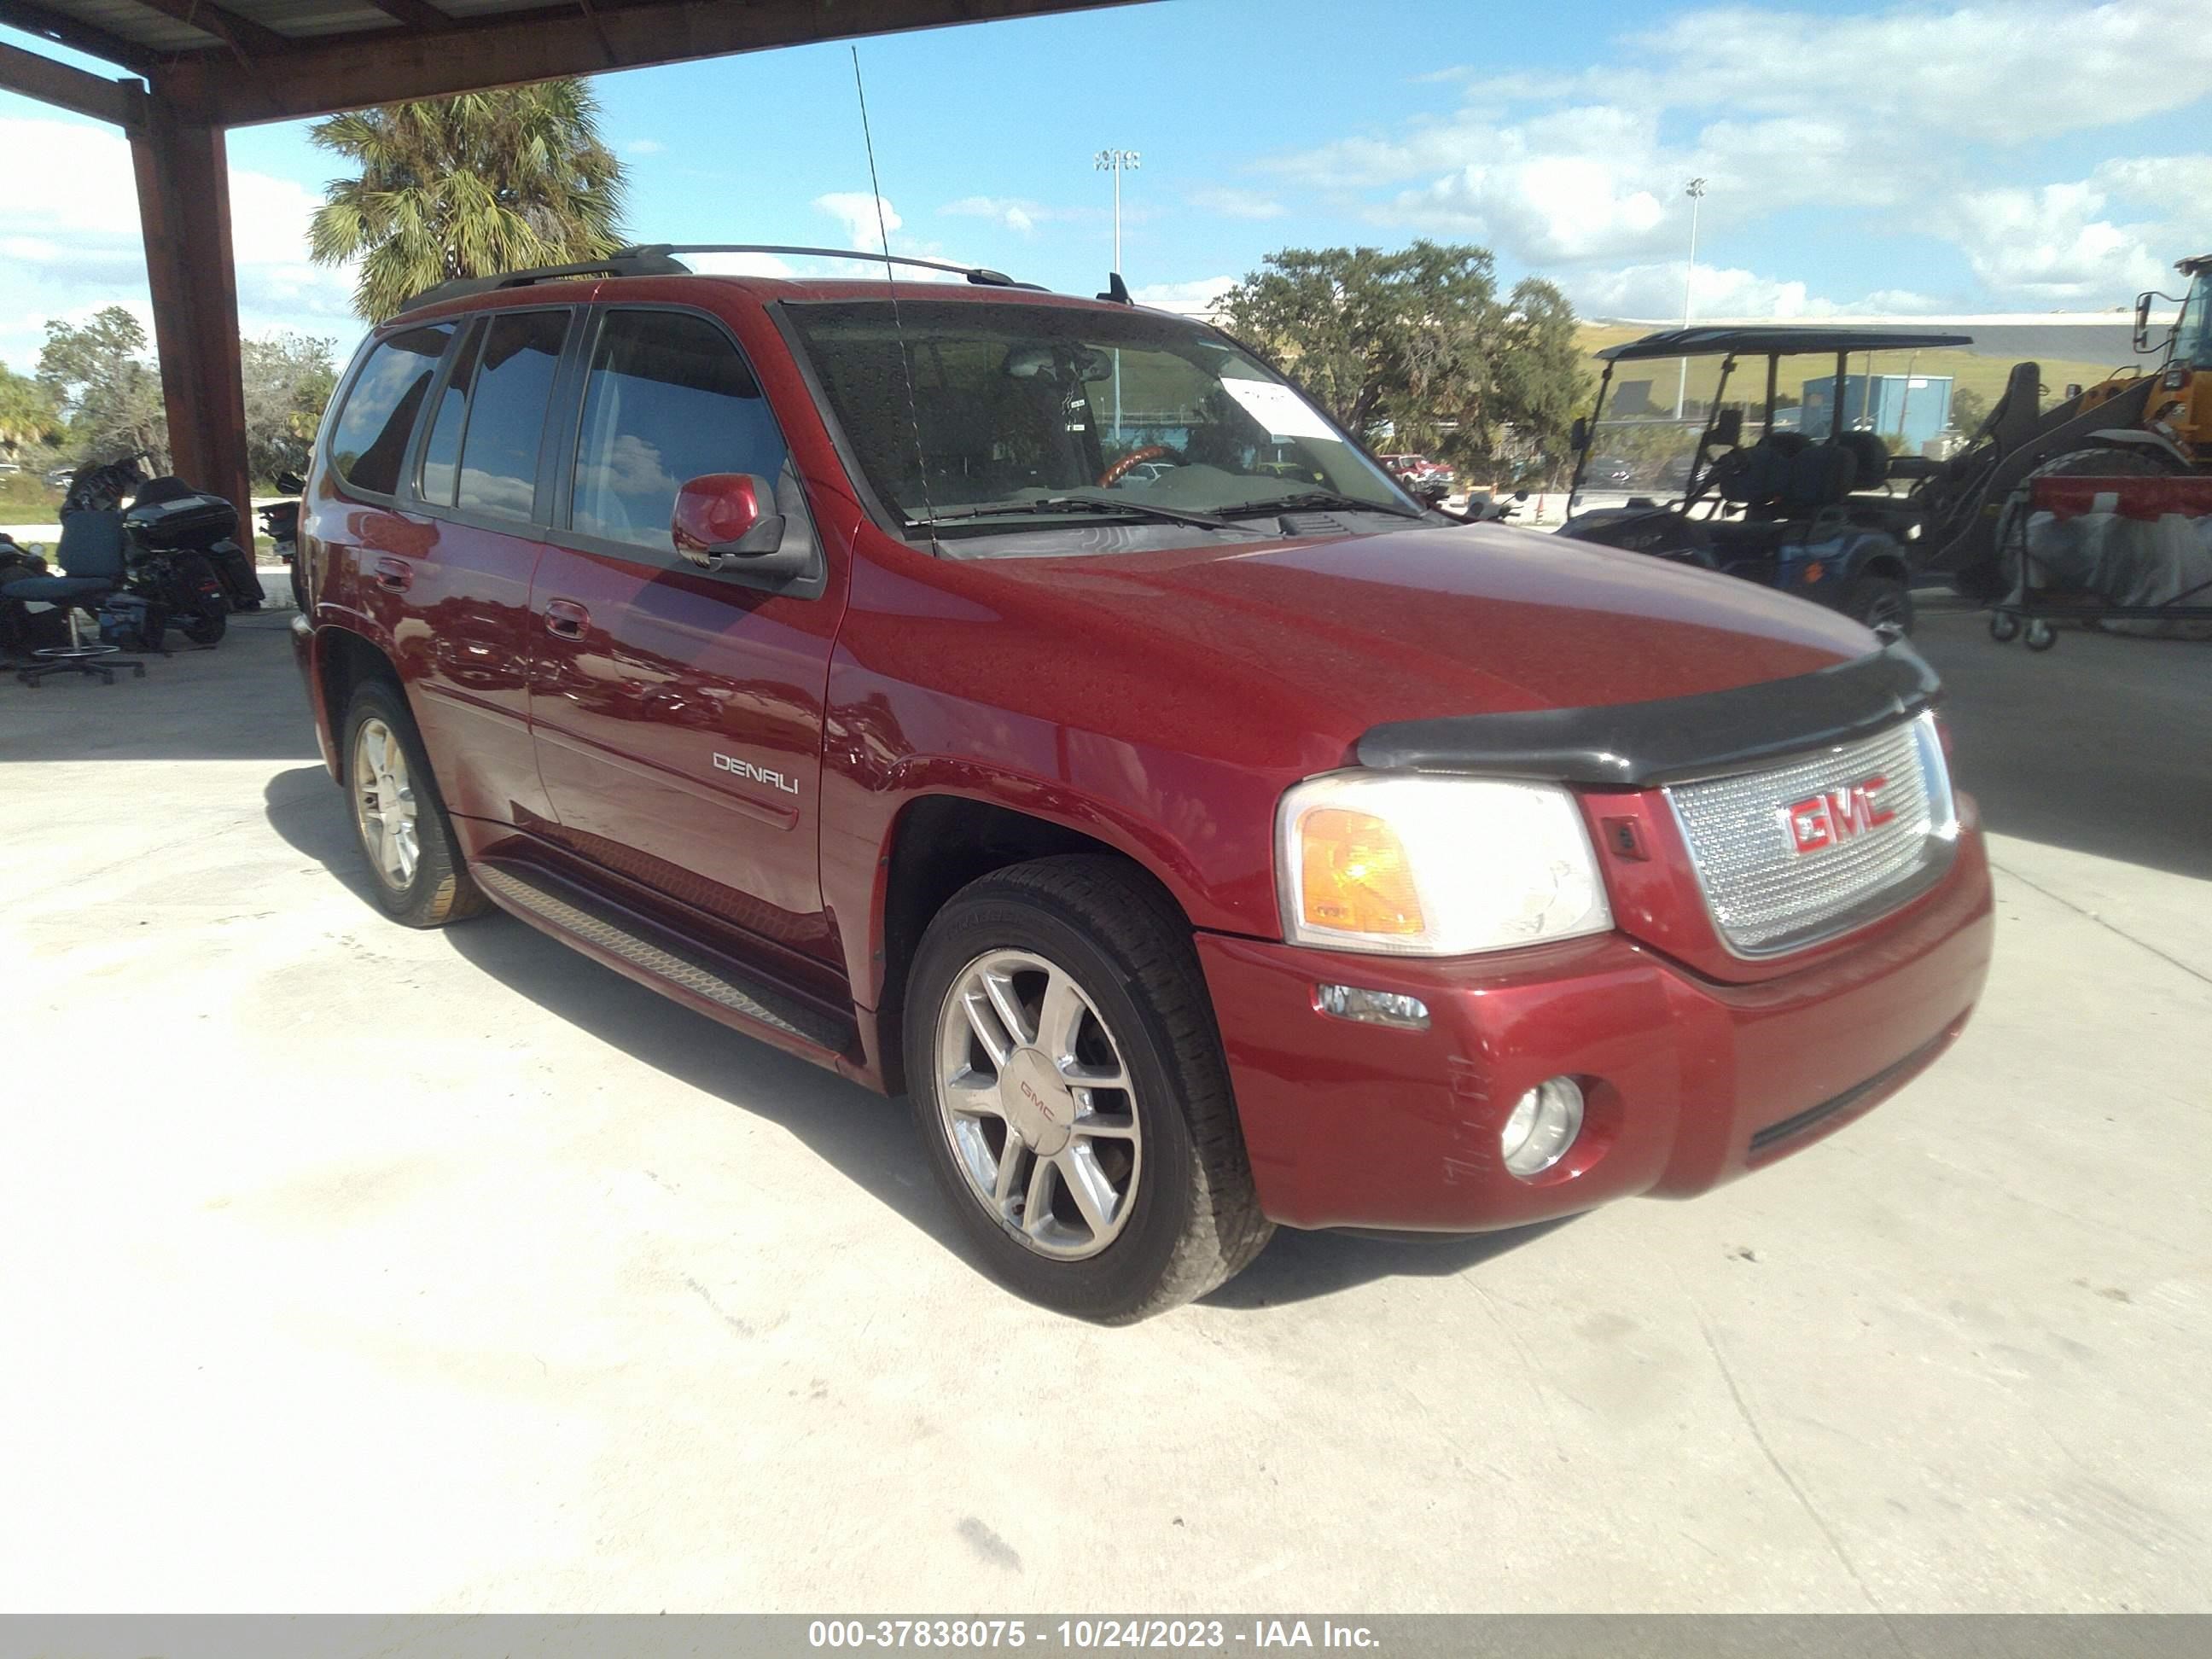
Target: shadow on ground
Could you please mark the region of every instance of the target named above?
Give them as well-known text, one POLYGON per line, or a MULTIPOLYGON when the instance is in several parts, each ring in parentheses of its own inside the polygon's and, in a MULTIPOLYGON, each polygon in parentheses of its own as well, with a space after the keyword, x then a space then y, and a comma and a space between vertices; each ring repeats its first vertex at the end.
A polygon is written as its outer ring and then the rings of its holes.
MULTIPOLYGON (((664 1075, 784 1129, 878 1201, 981 1273, 917 1152, 907 1107, 696 1014, 501 912, 444 930, 442 938, 465 960, 539 1007, 664 1075)), ((1204 1300, 1203 1305, 1247 1311, 1297 1303, 1387 1277, 1451 1274, 1531 1240, 1550 1229, 1542 1227, 1473 1237, 1399 1243, 1284 1230, 1247 1272, 1204 1300)), ((322 865, 366 906, 376 906, 373 881, 355 843, 341 793, 319 763, 278 772, 264 790, 267 821, 290 847, 322 865)))
POLYGON ((140 655, 147 668, 143 678, 120 672, 111 686, 85 675, 58 675, 33 687, 18 683, 12 666, 0 675, 0 763, 314 759, 319 750, 289 642, 290 612, 260 611, 233 617, 222 641, 211 648, 195 647, 173 635, 170 656, 140 655))
POLYGON ((2202 879, 2212 878, 2212 649, 2201 643, 2130 638, 2066 629, 2053 650, 2038 654, 1989 640, 1984 614, 1954 612, 1923 617, 1914 642, 1942 673, 1947 688, 1945 714, 1954 732, 1956 781, 1978 799, 1990 831, 2202 879))

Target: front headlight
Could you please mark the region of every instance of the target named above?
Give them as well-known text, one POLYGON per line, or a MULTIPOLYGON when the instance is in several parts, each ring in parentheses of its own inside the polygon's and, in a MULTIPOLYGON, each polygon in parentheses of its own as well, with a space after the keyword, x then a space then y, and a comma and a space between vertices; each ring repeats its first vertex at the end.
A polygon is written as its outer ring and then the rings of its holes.
POLYGON ((1550 785, 1438 775, 1347 772, 1309 779, 1286 792, 1279 811, 1277 844, 1279 894, 1285 939, 1296 944, 1394 954, 1450 956, 1515 947, 1606 931, 1613 925, 1605 890, 1580 812, 1567 790, 1550 785))

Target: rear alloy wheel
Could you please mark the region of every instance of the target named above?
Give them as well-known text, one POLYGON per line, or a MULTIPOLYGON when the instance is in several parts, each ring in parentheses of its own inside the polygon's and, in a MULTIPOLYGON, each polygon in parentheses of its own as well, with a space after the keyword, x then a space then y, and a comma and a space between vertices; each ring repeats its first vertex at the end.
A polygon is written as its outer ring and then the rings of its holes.
POLYGON ((1914 617, 1911 592, 1905 583, 1892 577, 1863 574, 1848 584, 1839 601, 1839 610, 1874 631, 1885 645, 1911 635, 1914 617))
POLYGON ((397 689, 378 680, 358 685, 347 706, 344 781, 360 846, 374 881, 375 896, 386 913, 411 927, 434 927, 477 914, 488 904, 466 871, 405 702, 397 689))
POLYGON ((1258 1207, 1212 1016, 1185 917, 1146 874, 1111 857, 1074 856, 1046 859, 984 877, 961 891, 933 918, 917 952, 906 994, 905 1065, 918 1127, 929 1160, 965 1232, 996 1276, 1025 1297, 1067 1314, 1108 1322, 1133 1322, 1206 1292, 1249 1263, 1273 1232, 1258 1207))

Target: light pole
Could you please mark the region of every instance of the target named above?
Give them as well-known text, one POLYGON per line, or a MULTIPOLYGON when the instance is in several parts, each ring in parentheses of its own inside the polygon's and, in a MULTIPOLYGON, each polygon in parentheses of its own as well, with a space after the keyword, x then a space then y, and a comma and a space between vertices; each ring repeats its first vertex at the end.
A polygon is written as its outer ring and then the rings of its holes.
MULTIPOLYGON (((1696 176, 1686 182, 1685 191, 1692 205, 1688 264, 1686 277, 1683 327, 1686 331, 1690 325, 1696 256, 1698 205, 1706 192, 1707 179, 1696 176)), ((1686 356, 1679 363, 1678 390, 1674 417, 1678 423, 1683 417, 1688 359, 1686 356)))
MULTIPOLYGON (((1109 147, 1095 153, 1094 169, 1111 172, 1114 179, 1114 245, 1113 271, 1117 274, 1121 270, 1121 201, 1122 172, 1140 169, 1140 153, 1133 150, 1109 147)), ((1119 350, 1114 352, 1114 438, 1117 443, 1121 438, 1121 416, 1119 350)))

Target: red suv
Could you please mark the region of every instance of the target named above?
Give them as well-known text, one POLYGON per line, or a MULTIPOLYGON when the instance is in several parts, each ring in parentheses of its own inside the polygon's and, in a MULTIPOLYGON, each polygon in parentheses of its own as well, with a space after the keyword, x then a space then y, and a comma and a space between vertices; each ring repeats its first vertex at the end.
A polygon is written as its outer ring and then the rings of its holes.
POLYGON ((1275 1225, 1464 1232, 1531 1223, 1632 1194, 1689 1194, 1812 1142, 1893 1092, 1957 1036, 1984 981, 1992 903, 1973 806, 1952 791, 1933 675, 1914 653, 1807 602, 1640 556, 1429 514, 1306 398, 1223 333, 1179 316, 1031 290, 979 270, 960 283, 702 276, 654 248, 593 267, 447 286, 374 331, 331 404, 305 495, 296 643, 327 765, 344 789, 384 908, 409 926, 437 927, 493 905, 712 1018, 913 1103, 923 1154, 991 1267, 1022 1294, 1087 1317, 1131 1320, 1208 1290, 1253 1259, 1275 1225))

